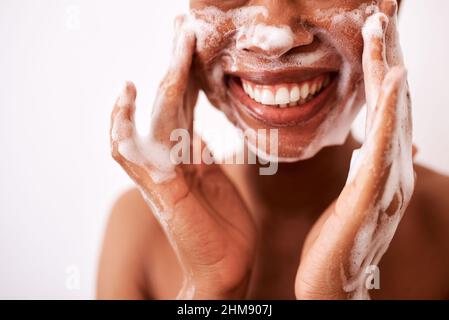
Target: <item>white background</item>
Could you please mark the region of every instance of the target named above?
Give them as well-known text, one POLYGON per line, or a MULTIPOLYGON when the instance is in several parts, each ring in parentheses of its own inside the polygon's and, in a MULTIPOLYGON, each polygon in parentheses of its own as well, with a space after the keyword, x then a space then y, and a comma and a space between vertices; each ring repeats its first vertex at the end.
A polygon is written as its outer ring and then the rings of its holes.
MULTIPOLYGON (((0 252, 0 298, 94 298, 97 261, 107 214, 115 197, 132 184, 110 157, 108 142, 109 112, 123 81, 129 79, 135 82, 139 91, 138 116, 147 120, 158 83, 169 61, 173 16, 187 10, 188 0, 153 1, 69 0, 0 0, 0 252)), ((419 161, 449 174, 449 115, 447 79, 449 68, 448 14, 449 0, 411 1, 405 0, 400 25, 403 45, 407 60, 414 103, 415 140, 420 150, 419 161)), ((203 99, 200 114, 216 127, 224 127, 221 116, 207 108, 203 99)), ((360 119, 356 125, 359 133, 363 125, 360 119)))

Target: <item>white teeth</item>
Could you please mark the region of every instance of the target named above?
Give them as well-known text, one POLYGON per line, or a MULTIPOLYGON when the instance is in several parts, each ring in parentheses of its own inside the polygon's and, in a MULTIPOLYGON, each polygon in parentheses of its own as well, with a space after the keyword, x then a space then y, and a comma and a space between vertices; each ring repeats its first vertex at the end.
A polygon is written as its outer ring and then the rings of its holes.
POLYGON ((260 90, 256 88, 254 91, 254 100, 258 102, 261 102, 261 92, 260 90))
POLYGON ((247 85, 247 89, 245 89, 246 93, 252 98, 254 98, 254 94, 253 89, 251 85, 247 85))
POLYGON ((268 89, 264 89, 262 92, 261 101, 262 104, 269 105, 273 105, 278 104, 275 102, 275 98, 272 92, 268 89))
POLYGON ((242 82, 242 86, 245 92, 249 95, 249 87, 251 87, 247 84, 242 82))
POLYGON ((309 85, 308 83, 304 83, 301 87, 301 98, 306 99, 309 94, 309 85))
POLYGON ((255 84, 246 80, 242 79, 242 86, 247 95, 257 102, 265 105, 276 106, 282 108, 299 106, 313 99, 325 87, 330 83, 330 79, 329 75, 325 75, 297 84, 281 84, 269 86, 270 85, 261 85, 255 84))
POLYGON ((298 86, 296 85, 291 89, 290 94, 290 101, 292 102, 296 102, 300 100, 300 90, 298 86))
POLYGON ((289 91, 287 87, 282 87, 276 91, 275 104, 279 104, 279 105, 283 104, 287 104, 290 103, 290 96, 289 91))

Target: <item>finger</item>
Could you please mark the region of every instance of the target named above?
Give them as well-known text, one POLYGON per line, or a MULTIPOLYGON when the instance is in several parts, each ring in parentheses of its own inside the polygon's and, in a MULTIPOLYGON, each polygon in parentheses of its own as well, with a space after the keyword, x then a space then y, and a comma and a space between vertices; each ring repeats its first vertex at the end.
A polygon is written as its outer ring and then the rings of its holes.
POLYGON ((411 138, 411 131, 407 124, 410 120, 408 101, 406 97, 406 70, 402 67, 393 67, 387 74, 383 82, 381 92, 378 103, 373 113, 372 126, 368 132, 364 143, 362 147, 356 163, 354 167, 360 169, 357 175, 365 177, 370 180, 363 183, 370 187, 378 186, 383 176, 384 170, 390 166, 393 159, 398 156, 397 152, 399 151, 396 147, 399 143, 405 143, 408 145, 411 138), (391 153, 392 151, 396 152, 392 157, 391 153))
POLYGON ((177 28, 174 43, 173 54, 171 64, 167 73, 160 85, 154 106, 151 124, 153 138, 157 141, 166 145, 170 144, 169 137, 171 132, 175 129, 187 126, 187 118, 190 119, 188 112, 193 112, 193 110, 187 110, 185 103, 190 100, 188 89, 192 88, 191 69, 195 46, 196 39, 185 18, 178 18, 176 24, 177 28))
POLYGON ((330 298, 335 299, 351 297, 357 299, 369 298, 365 285, 367 267, 372 265, 376 266, 388 247, 410 198, 410 190, 404 190, 403 179, 409 180, 413 173, 411 157, 403 156, 407 148, 403 149, 403 120, 407 119, 406 82, 406 73, 404 68, 394 67, 386 76, 382 86, 382 94, 379 100, 374 123, 356 161, 357 166, 351 165, 351 170, 357 169, 354 179, 348 182, 338 199, 325 213, 307 239, 302 261, 298 271, 296 282, 297 297, 306 298, 330 298))
POLYGON ((135 127, 134 119, 136 92, 134 84, 127 81, 114 107, 111 117, 110 139, 112 156, 120 165, 143 193, 148 203, 154 212, 163 215, 171 210, 174 204, 186 194, 186 187, 182 179, 175 172, 169 158, 169 154, 164 155, 165 150, 161 150, 159 146, 147 140, 143 139, 139 136, 135 127))
MULTIPOLYGON (((126 82, 119 97, 118 98, 115 104, 111 115, 110 136, 110 140, 113 158, 118 161, 131 160, 124 150, 123 145, 135 145, 134 137, 135 133, 134 118, 135 107, 136 91, 134 84, 131 82, 126 82)), ((136 161, 138 159, 131 159, 136 161)))
POLYGON ((388 68, 386 57, 385 38, 385 34, 388 23, 388 18, 382 13, 377 13, 367 18, 362 33, 364 41, 363 62, 363 69, 365 81, 365 90, 367 103, 369 112, 375 107, 378 99, 382 83, 388 68))
POLYGON ((151 170, 154 169, 151 165, 151 159, 147 159, 141 143, 140 138, 135 127, 134 118, 135 108, 136 90, 133 83, 127 81, 114 107, 111 117, 111 126, 110 135, 112 156, 122 167, 129 176, 133 180, 141 187, 146 188, 151 181, 151 170))
MULTIPOLYGON (((341 221, 351 221, 355 225, 359 225, 363 222, 384 193, 386 184, 390 174, 393 162, 401 159, 399 145, 404 143, 402 133, 403 123, 407 109, 404 98, 406 83, 406 72, 404 68, 395 67, 386 75, 382 87, 382 92, 375 110, 373 125, 369 132, 356 160, 352 163, 350 171, 355 170, 352 174, 354 178, 348 182, 337 202, 335 211, 341 221)), ((399 179, 401 175, 396 175, 394 179, 399 179)))
POLYGON ((388 63, 391 67, 404 64, 404 61, 399 39, 398 26, 398 4, 396 0, 383 0, 380 5, 380 10, 387 16, 389 20, 389 24, 385 35, 387 47, 386 54, 387 59, 388 63))
POLYGON ((409 107, 407 99, 406 69, 402 67, 394 67, 386 75, 382 85, 382 92, 375 111, 375 118, 372 127, 362 148, 361 164, 353 182, 345 187, 335 206, 334 217, 337 221, 337 225, 344 226, 341 231, 341 250, 348 280, 346 290, 354 290, 366 278, 366 269, 371 265, 377 266, 392 239, 405 210, 410 200, 414 185, 414 176, 412 156, 411 131, 407 124, 410 120, 409 107))

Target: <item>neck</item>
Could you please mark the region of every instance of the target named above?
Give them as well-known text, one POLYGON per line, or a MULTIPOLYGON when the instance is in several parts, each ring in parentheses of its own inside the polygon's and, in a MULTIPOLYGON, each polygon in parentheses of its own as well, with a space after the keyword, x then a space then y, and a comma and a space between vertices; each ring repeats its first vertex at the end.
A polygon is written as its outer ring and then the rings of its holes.
POLYGON ((231 174, 232 178, 238 186, 250 208, 254 212, 264 212, 264 215, 268 215, 269 220, 278 218, 282 219, 291 214, 296 215, 300 214, 309 216, 314 219, 326 209, 339 194, 344 186, 349 169, 350 161, 353 150, 359 146, 351 135, 342 146, 329 147, 322 150, 314 157, 310 159, 293 163, 279 163, 277 174, 269 176, 259 176, 259 165, 240 166, 237 173, 231 174))

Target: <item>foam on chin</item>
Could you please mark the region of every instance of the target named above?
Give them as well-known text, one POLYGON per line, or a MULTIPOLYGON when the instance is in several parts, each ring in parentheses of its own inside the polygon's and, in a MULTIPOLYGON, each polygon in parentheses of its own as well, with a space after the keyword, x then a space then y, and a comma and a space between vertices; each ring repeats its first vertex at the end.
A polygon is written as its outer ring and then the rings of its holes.
MULTIPOLYGON (((330 37, 328 32, 316 28, 315 35, 322 38, 333 46, 340 54, 343 60, 342 68, 340 70, 338 92, 338 98, 345 106, 340 110, 335 109, 328 114, 328 118, 321 126, 315 139, 305 149, 302 156, 295 160, 304 160, 312 157, 326 146, 339 145, 343 144, 350 132, 352 123, 358 112, 354 108, 361 83, 357 84, 356 88, 353 88, 354 93, 344 101, 342 101, 345 92, 351 91, 350 85, 352 84, 351 73, 354 70, 359 71, 361 68, 360 58, 346 54, 346 48, 345 44, 339 41, 337 37, 330 37)), ((344 29, 349 24, 356 27, 361 30, 364 25, 365 21, 364 17, 380 11, 378 7, 374 5, 362 4, 358 8, 351 11, 346 11, 339 9, 317 10, 316 14, 320 19, 330 21, 331 23, 331 29, 338 30, 344 29)))

